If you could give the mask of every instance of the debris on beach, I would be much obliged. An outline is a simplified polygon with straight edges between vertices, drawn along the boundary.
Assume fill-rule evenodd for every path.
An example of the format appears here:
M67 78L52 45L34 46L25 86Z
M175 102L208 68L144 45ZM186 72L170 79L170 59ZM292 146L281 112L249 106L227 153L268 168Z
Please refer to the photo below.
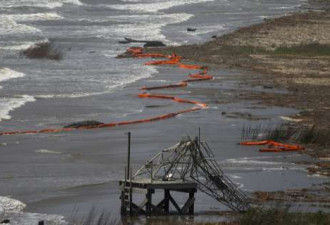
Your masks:
M283 201L298 202L311 202L326 203L330 203L330 198L324 194L323 190L321 189L316 188L312 189L308 189L302 188L304 189L290 189L282 191L267 192L263 191L257 191L253 193L253 194L255 201L260 202L277 201L281 202Z
M319 162L317 163L313 166L307 168L307 169L310 175L311 174L316 175L329 177L330 175L330 162Z
M104 124L104 123L97 121L91 120L93 121L83 121L72 123L64 127L65 128L73 128L88 127L96 127L100 125Z
M187 30L189 32L194 32L198 29L194 28L188 27Z
M155 41L141 40L137 40L129 38L125 38L127 37L123 38L126 40L122 41L119 41L120 44L137 43L145 43L144 46L145 47L164 47L166 46L163 42L159 41Z

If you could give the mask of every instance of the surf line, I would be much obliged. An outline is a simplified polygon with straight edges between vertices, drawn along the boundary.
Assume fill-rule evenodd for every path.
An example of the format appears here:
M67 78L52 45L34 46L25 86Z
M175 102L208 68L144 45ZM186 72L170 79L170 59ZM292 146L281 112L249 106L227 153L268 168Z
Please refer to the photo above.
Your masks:
M126 53L129 57L138 58L165 58L166 60L153 61L149 61L143 64L148 66L155 65L175 65L181 68L195 70L200 70L200 72L196 74L189 74L190 79L183 80L178 83L174 84L160 86L148 87L143 87L139 90L145 91L137 95L138 97L143 98L164 99L174 101L180 103L192 104L196 106L187 109L175 112L147 118L138 120L124 121L120 122L108 123L98 125L86 126L75 128L44 129L38 130L28 130L8 131L0 132L0 136L3 135L28 134L47 133L67 132L74 130L82 130L103 128L112 127L135 124L158 121L161 120L172 118L178 115L190 112L196 111L207 108L207 104L202 102L189 100L180 98L173 96L167 95L151 94L147 92L151 90L183 87L187 86L189 82L193 82L209 80L213 79L214 76L208 75L208 68L204 66L196 65L189 65L181 63L182 56L177 56L174 52L172 55L168 55L152 53L144 53L144 49L140 47L131 47L127 49Z

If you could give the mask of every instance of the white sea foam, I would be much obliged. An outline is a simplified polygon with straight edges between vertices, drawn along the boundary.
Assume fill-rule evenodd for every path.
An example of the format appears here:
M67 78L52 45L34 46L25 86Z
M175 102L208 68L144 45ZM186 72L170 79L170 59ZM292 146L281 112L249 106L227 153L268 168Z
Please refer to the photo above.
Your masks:
M12 111L24 105L28 102L34 102L35 100L35 98L31 96L27 95L20 95L22 96L4 97L0 97L0 121L2 121L4 119L11 119L11 116L8 114Z
M284 116L280 116L280 119L293 122L300 122L303 120L301 119L296 119L289 117Z
M162 34L161 33L161 27L166 26L166 22L161 24L130 24L120 25L114 26L111 30L111 32L109 32L109 28L105 27L103 33L97 36L97 37L101 38L105 38L107 39L113 37L112 35L116 35L118 38L121 37L134 37L138 39L156 40L167 41L166 37ZM101 31L103 30L98 30Z
M2 208L4 214L5 213L17 213L22 211L26 206L25 204L20 201L13 199L12 199L8 197L4 197L0 196L0 208Z
M8 44L5 46L0 46L0 49L7 50L15 50L17 51L27 49L35 44L35 42L22 42L20 43Z
M293 9L298 8L301 6L299 5L294 5L290 6L286 6L272 7L271 9L279 10L288 9Z
M175 14L171 14L149 15L141 15L119 16L111 16L106 19L121 22L126 24L118 24L114 26L109 26L99 27L101 26L94 27L97 37L102 38L112 38L116 35L118 38L127 37L133 37L136 39L159 40L166 42L166 38L161 32L161 28L169 24L174 24L183 22L189 20L193 15L185 13L179 13Z
M193 16L192 14L182 13L173 13L171 14L162 14L142 15L128 15L112 16L108 16L107 19L111 19L115 20L119 22L138 23L148 24L153 23L159 24L166 23L176 23L185 21L189 19Z
M1 68L0 71L0 82L3 81L16 78L24 77L25 75L24 73L18 72L8 68Z
M64 18L62 17L56 13L35 13L33 14L10 14L0 15L0 35L12 35L16 34L20 35L25 33L38 34L42 31L32 26L24 24L20 24L20 22L38 21L57 20Z
M1 7L9 8L20 7L24 7L22 6L29 7L48 8L55 8L62 7L64 3L65 4L80 5L84 5L78 0L14 0L10 1L5 1L1 2Z
M259 165L280 165L284 163L282 162L266 161L251 160L245 159L227 159L226 162L237 164L243 164L252 165L250 164Z
M38 29L34 27L23 24L19 24L13 19L8 17L2 16L2 18L0 18L0 35L11 35L15 34L32 33L40 33L42 32Z
M149 82L156 82L165 83L169 81L167 80L156 80L152 79L154 80L149 79L149 80L146 81Z
M23 210L26 206L26 204L18 200L7 197L0 196L0 219L2 215L6 215L6 219L7 217L10 221L10 224L13 225L33 225L38 224L39 221L45 221L46 225L47 224L67 225L68 223L65 221L63 216L33 213L29 213L23 212Z
M242 179L242 177L237 175L229 175L230 178L235 179Z
M136 65L129 65L132 69L130 73L128 74L124 67L118 71L118 75L115 75L111 76L111 80L107 81L104 81L104 90L96 92L82 92L70 93L52 94L36 95L35 98L47 99L52 98L80 98L92 96L103 95L101 94L111 93L114 91L124 87L125 86L131 83L133 83L141 79L147 78L158 72L157 68L153 67L143 67L145 66L138 64L134 64Z
M52 154L61 154L61 152L55 151L45 149L42 149L34 151L37 153Z
M160 14L142 15L123 15L111 16L99 18L82 18L77 21L85 21L90 23L111 22L115 22L111 25L104 25L104 26L97 24L95 25L91 24L87 26L83 26L79 29L74 28L67 35L74 37L95 37L103 39L121 39L124 37L131 37L135 39L160 40L164 42L169 42L166 38L161 32L161 28L169 24L174 24L183 22L188 20L194 16L192 14L182 13L164 14L158 13ZM177 43L169 43L173 45Z
M2 20L5 18L11 19L17 22L20 22L25 21L23 22L30 21L41 21L52 20L56 20L63 19L63 17L56 13L52 12L50 13L42 13L24 14L16 14L0 15L0 20Z
M177 6L179 6L187 4L193 4L205 2L210 2L215 0L168 0L154 1L148 0L150 1L125 1L128 2L134 2L134 4L123 4L107 5L108 7L119 10L123 10L136 11L154 13L163 10L171 8Z

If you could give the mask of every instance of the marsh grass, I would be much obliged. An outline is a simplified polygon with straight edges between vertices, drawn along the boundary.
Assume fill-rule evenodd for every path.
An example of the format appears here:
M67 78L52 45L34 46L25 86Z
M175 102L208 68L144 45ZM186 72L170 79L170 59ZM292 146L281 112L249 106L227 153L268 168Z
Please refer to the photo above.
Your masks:
M75 214L75 219L70 221L69 225L131 225L136 224L140 225L144 224L153 225L184 225L188 224L201 225L326 225L330 224L330 214L319 211L320 212L290 212L291 207L287 206L283 207L280 203L274 206L268 207L261 207L261 206L253 208L226 221L220 222L195 222L191 219L177 220L164 220L164 218L157 219L155 218L150 218L145 221L137 220L135 224L134 220L129 222L124 219L121 221L113 218L112 213L98 212L93 207L86 216L87 217L77 219L77 214Z
M270 128L265 131L265 139L269 140L280 141L284 141L292 139L295 139L295 132L292 128L284 126L285 125L281 125L279 126L274 128Z
M55 46L53 42L39 42L25 50L20 51L20 55L23 55L27 57L27 58L36 59L42 59L61 60L63 57L63 55L59 48Z
M93 207L85 217L78 216L78 211L75 211L71 217L70 219L70 223L68 224L75 225L120 225L122 224L120 220L113 217L113 216L111 213L102 211L100 212L99 212L94 208Z
M325 225L330 224L330 215L320 211L315 213L303 212L290 212L290 207L276 207L267 209L259 207L255 208L249 210L241 216L239 223L241 225Z
M330 129L319 129L314 126L310 127L300 128L299 130L285 125L280 125L275 127L267 126L269 127L264 127L260 125L252 126L247 125L243 125L241 133L241 140L249 140L253 141L262 140L284 141L290 141L305 144L315 144L324 147L330 146Z
M258 140L262 134L262 126L260 124L255 126L251 126L247 125L244 124L242 129L241 132L241 139L244 140Z
M244 55L257 54L266 53L269 52L264 49L265 48L250 46L237 46L231 45L229 46L223 45L221 49L222 52L234 55Z
M287 55L297 55L316 56L330 56L330 45L326 44L322 44L315 42L317 43L302 44L289 47L280 47L276 48L273 52L274 54Z
M317 129L314 125L313 127L301 131L298 136L297 139L300 143L307 144L311 143L312 144L316 144L327 147L328 146L330 146L330 129L327 130L323 129Z

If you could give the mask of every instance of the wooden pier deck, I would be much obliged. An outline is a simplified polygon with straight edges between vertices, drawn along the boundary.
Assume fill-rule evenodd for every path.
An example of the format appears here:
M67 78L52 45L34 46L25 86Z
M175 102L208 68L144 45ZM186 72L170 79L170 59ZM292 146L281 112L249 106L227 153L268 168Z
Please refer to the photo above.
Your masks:
M190 215L194 214L194 206L195 198L194 196L197 191L197 183L189 181L179 180L153 180L149 178L143 178L145 179L129 180L120 180L119 183L121 191L121 214L133 216L134 215L144 215L148 216L153 215L167 215L171 213L176 213L182 215ZM176 200L172 197L171 192L181 192L189 194L188 198L181 208ZM162 200L158 204L154 204L152 196L157 189L163 191L163 195ZM133 194L144 194L145 196L144 200L139 204L133 202ZM170 203L174 206L175 211L170 213Z

